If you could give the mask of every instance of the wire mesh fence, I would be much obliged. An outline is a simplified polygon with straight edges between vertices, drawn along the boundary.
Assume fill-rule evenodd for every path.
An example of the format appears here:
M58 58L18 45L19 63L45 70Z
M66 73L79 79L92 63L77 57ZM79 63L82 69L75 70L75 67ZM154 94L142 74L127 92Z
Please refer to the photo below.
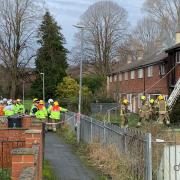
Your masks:
M136 180L150 180L148 179L151 169L151 152L148 150L151 145L149 137L150 137L150 134L146 134L140 131L135 129L121 128L108 122L99 121L90 117L82 115L81 114L80 125L80 140L85 143L89 144L94 142L95 141L99 143L104 147L107 147L111 145L115 145L115 146L118 150L119 154L122 154L126 156L128 160L127 162L133 179ZM70 112L66 114L66 121L69 125L72 131L75 132L76 120L76 114L71 112Z

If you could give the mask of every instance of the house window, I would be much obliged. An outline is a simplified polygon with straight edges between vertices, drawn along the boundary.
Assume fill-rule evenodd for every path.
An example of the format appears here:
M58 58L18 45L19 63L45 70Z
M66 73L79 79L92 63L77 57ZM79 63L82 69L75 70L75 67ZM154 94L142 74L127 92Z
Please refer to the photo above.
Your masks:
M153 66L149 66L148 69L148 77L152 77L153 75Z
M161 64L160 67L160 75L164 75L165 73L165 64Z
M176 52L176 63L180 63L180 52Z
M122 73L120 73L119 76L119 81L122 81Z
M112 76L110 76L109 79L110 82L112 82Z
M143 78L143 69L138 69L138 78Z
M131 71L131 79L134 79L135 77L135 71L133 71L135 70Z
M117 75L114 75L114 80L116 83L117 79Z
M125 80L128 80L128 72L125 72L124 77L125 75Z

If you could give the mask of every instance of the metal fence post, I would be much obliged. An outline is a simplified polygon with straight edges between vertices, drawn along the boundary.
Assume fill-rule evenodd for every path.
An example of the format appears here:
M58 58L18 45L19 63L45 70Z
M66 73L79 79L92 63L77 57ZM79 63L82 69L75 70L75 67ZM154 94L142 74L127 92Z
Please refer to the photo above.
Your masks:
M110 122L110 110L108 110L108 122Z
M152 140L151 133L147 133L146 136L146 180L152 180Z
M92 117L90 121L91 122L90 129L90 140L91 144L93 140L92 133L92 127L93 129L92 124Z
M104 120L103 125L104 129L103 130L103 143L105 146L106 142L106 129L105 125L106 125Z
M80 130L81 126L80 124L81 118L81 114L79 112L77 115L77 142L80 142L80 137L81 133L80 135L81 128Z
M124 128L124 149L125 155L127 152L127 143L126 132L126 128Z

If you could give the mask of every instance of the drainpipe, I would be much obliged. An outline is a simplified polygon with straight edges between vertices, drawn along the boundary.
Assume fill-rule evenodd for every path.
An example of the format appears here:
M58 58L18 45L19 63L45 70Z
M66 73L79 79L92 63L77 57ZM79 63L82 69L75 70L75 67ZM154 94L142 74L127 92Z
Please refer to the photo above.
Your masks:
M146 86L145 82L146 78L146 71L144 66L143 70L143 74L144 82L143 81L144 87L143 94L145 95Z

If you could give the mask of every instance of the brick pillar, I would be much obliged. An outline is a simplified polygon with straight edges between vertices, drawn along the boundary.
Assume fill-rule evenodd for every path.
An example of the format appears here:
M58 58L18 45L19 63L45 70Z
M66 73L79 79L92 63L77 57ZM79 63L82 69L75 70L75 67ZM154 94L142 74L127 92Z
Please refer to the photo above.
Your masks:
M12 171L11 180L18 180L20 175L24 168L29 167L35 167L35 154L34 149L30 148L19 148L12 150Z
M30 129L30 128L32 125L32 117L30 116L24 116L22 119L22 128Z
M27 130L25 131L26 141L25 139L26 143L26 147L28 148L32 148L34 144L39 145L39 149L38 164L38 171L39 179L42 179L42 173L43 157L43 137L42 130L32 129L31 130Z

